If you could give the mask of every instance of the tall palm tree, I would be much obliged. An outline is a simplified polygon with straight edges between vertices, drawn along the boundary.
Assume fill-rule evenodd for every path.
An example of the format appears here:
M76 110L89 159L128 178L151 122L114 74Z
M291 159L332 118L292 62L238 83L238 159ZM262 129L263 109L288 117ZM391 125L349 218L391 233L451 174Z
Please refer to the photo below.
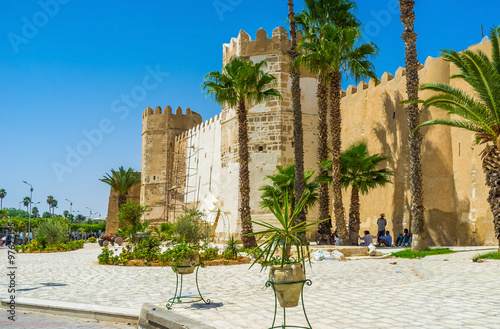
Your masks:
M333 202L337 232L338 232L342 244L347 241L347 236L340 178L341 123L340 102L341 78L344 73L353 77L357 81L363 78L370 77L376 79L373 65L368 59L378 54L378 48L372 43L360 44L361 35L359 22L353 13L357 8L353 0L326 0L322 1L306 0L304 11L297 16L297 21L305 31L305 37L300 46L306 53L299 58L298 62L304 63L309 70L319 72L318 83L318 106L319 128L318 141L319 147L318 156L319 164L327 158L327 129L325 104L327 104L328 84L331 110L330 119L330 128L333 171ZM329 208L328 189L324 184L320 189L320 216L330 216ZM319 231L323 234L330 230L323 225ZM324 170L320 164L320 175L325 175ZM320 137L326 140L320 142Z
M349 216L349 234L351 245L357 245L359 240L360 216L360 205L359 192L366 195L371 190L377 187L383 186L391 182L390 177L395 174L389 169L384 168L376 170L380 163L389 159L390 157L378 154L369 155L367 145L364 141L353 145L341 154L341 183L346 190L351 185L351 192Z
M29 208L28 208L31 201L30 197L24 197L23 202L23 204L26 208L27 206L27 210L29 213Z
M345 223L345 212L342 201L341 176L341 135L342 123L340 104L341 97L340 93L341 89L342 75L346 74L354 78L357 82L364 78L369 77L378 80L373 65L369 59L375 57L378 52L377 46L372 43L365 43L358 46L361 36L359 28L344 28L331 47L337 48L341 55L331 61L330 90L330 102L331 106L330 119L330 132L331 138L333 189L333 205L337 230L341 243L345 243L347 239L347 233Z
M3 209L3 199L7 194L7 193L5 189L0 189L0 209Z
M466 129L475 133L477 144L486 144L485 149L481 152L483 165L483 169L486 174L486 184L490 189L488 200L493 216L495 235L498 241L500 250L500 121L500 27L491 29L490 34L492 49L492 59L488 58L483 52L466 50L459 53L452 50L444 50L441 55L445 61L453 63L459 70L458 74L451 75L450 79L462 79L473 89L473 93L469 93L442 83L428 83L420 86L420 90L428 90L440 93L425 100L411 100L403 102L414 106L421 102L424 108L435 107L446 111L451 115L461 116L461 120L453 118L431 120L420 124L417 128L430 125L444 125ZM417 134L420 129L411 131Z
M240 215L242 230L242 241L245 248L250 248L256 246L255 236L248 236L246 235L253 232L251 220L250 201L250 186L248 165L249 161L247 115L247 103L257 103L277 97L281 97L279 91L271 87L276 81L275 77L263 71L263 69L268 63L264 60L255 64L238 57L233 57L224 67L222 72L212 71L205 76L205 80L203 84L203 90L206 90L208 96L212 98L218 104L225 104L229 106L237 108L238 126L238 137L240 168L239 169L239 186L241 202Z
M317 98L318 114L318 138L317 159L319 164L328 158L328 131L327 120L328 104L327 95L328 89L325 80L327 73L327 65L325 59L326 54L322 46L322 36L319 31L314 1L305 1L306 7L303 11L296 15L297 24L301 27L304 32L304 37L299 43L299 50L303 53L295 59L295 67L302 65L312 73L317 75L317 90L316 94ZM328 184L325 182L320 182L319 193L319 212L318 216L320 221L330 217ZM319 225L318 231L323 234L330 233L330 227L327 221L322 221ZM319 166L319 175L327 175L323 168Z
M290 26L291 45L290 56L290 67L291 89L292 102L293 122L293 138L294 160L294 167L295 171L294 178L294 193L295 199L293 204L297 204L304 191L304 161L303 138L303 130L302 119L300 78L300 69L293 64L298 55L297 50L297 41L295 17L293 0L288 0L288 15ZM296 223L301 223L306 221L305 210L302 210L296 218ZM305 231L303 235L305 239Z
M33 207L32 212L32 216L36 218L39 216L39 211L37 207Z
M428 249L427 236L424 221L423 190L421 156L421 151L422 137L419 131L413 133L420 122L420 118L421 110L417 103L411 103L405 107L407 117L409 132L408 143L410 151L410 174L411 208L411 231L413 235L412 242L412 249L416 251L420 251ZM417 57L416 43L417 35L414 31L415 14L413 10L415 1L411 0L399 0L401 15L400 15L404 30L402 37L405 44L406 72L406 89L408 100L413 101L418 100L418 90L419 80L418 71L419 63Z
M55 199L54 198L51 205L52 209L52 215L55 216L55 208L57 207L58 203L59 202Z
M276 195L279 201L281 206L283 206L283 199L285 194L287 194L289 198L289 203L294 210L296 199L294 194L295 192L295 177L296 173L294 164L291 164L285 167L278 165L276 166L278 173L265 176L271 181L271 185L263 185L258 189L263 192L261 196L262 201L260 203L261 208L268 208L273 204ZM314 171L309 169L303 172L304 189L308 194L308 198L304 206L305 212L316 203L318 199L318 191L319 185L316 181L312 179L314 175Z
M99 180L111 186L112 189L118 194L117 213L119 212L121 206L126 203L126 195L134 185L139 184L141 181L140 173L135 172L131 167L125 170L123 166L120 166L118 172L111 168L111 174L107 173Z
M55 200L53 196L51 195L50 194L47 198L46 202L48 203L49 207L49 217L51 213L51 209L54 201Z

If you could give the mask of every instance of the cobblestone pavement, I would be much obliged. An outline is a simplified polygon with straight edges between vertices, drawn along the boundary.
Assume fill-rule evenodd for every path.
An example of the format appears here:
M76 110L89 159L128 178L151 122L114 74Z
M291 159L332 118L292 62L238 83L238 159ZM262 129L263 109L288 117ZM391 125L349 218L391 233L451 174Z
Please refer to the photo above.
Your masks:
M475 254L495 249L480 247L460 247L455 254L432 256L418 260L389 258L385 259L359 259L342 262L332 261L314 262L312 268L307 267L307 275L313 282L312 286L304 288L304 299L310 322L315 329L368 327L375 328L500 328L500 261L490 260L483 263L474 263L470 260ZM18 296L25 297L140 309L144 301L163 307L175 290L175 275L170 268L107 266L98 265L96 260L100 250L96 245L86 245L85 249L64 253L34 254L16 254ZM202 322L217 328L263 328L270 327L274 309L274 297L271 289L262 290L268 274L256 266L250 269L248 265L206 267L199 272L200 289L213 301L211 305L197 304L174 305L172 311ZM300 308L287 309L287 324L305 325ZM185 277L186 291L195 290L193 274ZM6 274L7 252L4 248L0 252L0 265ZM0 295L7 295L7 279L1 279ZM281 324L281 317L276 324Z
M137 327L133 325L121 324L92 320L86 320L84 319L60 316L30 312L16 312L16 322L8 320L4 317L0 317L0 328L32 329L36 328L65 329L71 328L86 329L103 329L107 328L126 329Z

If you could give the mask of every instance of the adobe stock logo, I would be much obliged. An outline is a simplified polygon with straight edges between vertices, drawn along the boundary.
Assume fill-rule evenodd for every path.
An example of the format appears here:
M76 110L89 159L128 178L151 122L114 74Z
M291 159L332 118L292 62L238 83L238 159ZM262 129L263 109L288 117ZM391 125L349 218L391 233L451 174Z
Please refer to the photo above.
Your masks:
M64 5L70 2L70 0L41 0L37 3L42 9L38 11L29 19L24 16L20 19L23 23L20 35L13 32L8 32L7 37L16 55L19 51L19 46L22 44L26 44L38 34L39 30L48 24L51 18L53 18L59 13L60 5Z
M213 2L213 6L219 17L222 22L224 19L224 14L227 12L231 12L234 10L236 6L240 5L243 1L244 0L214 0Z
M52 162L51 166L59 182L63 182L64 175L71 173L84 161L84 159L90 156L94 149L101 145L104 141L106 136L114 132L116 128L115 124L117 120L121 121L126 120L129 116L130 110L138 107L138 103L146 99L149 91L155 90L169 73L161 71L160 64L154 69L147 65L145 69L147 73L139 84L130 89L130 91L113 100L110 105L111 112L115 113L118 117L113 120L109 118L102 118L95 128L89 130L85 129L81 131L83 136L81 140L73 146L68 145L65 149L66 153L62 162L56 161Z
M395 15L399 15L399 0L389 0L385 9L378 11L371 10L370 15L374 18L364 25L364 33L363 38L365 42L370 42L373 37L379 36L382 30L390 25Z

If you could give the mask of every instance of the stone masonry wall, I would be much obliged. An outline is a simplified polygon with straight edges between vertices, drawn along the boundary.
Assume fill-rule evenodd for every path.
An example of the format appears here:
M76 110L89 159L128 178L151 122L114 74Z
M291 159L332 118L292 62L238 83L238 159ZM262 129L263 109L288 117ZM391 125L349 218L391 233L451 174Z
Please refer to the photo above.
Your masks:
M237 122L235 109L224 106L220 115L202 124L200 115L187 110L185 115L178 113L163 118L159 108L154 112L150 107L143 113L143 148L141 201L154 207L149 220L165 217L167 186L177 187L177 203L196 204L209 190L221 199L222 208L228 217L230 232L238 238L241 227L238 217L239 200L238 179L239 162L238 157ZM472 133L448 127L427 127L422 130L424 138L423 148L424 196L425 215L430 245L494 244L492 217L486 199L488 191L485 186L479 153L483 147L476 147ZM405 69L399 68L394 75L384 72L378 84L373 80L348 87L342 94L342 108L343 122L342 145L343 149L362 139L368 142L370 153L382 153L392 157L387 166L396 172L392 184L361 197L361 229L376 230L376 220L381 212L386 213L391 233L395 236L410 224L407 125L404 109L400 102L405 99ZM283 98L256 105L248 104L252 220L274 221L271 215L259 208L260 192L258 188L266 183L265 176L275 173L275 166L293 163L293 132L288 55L290 43L286 29L279 27L273 30L271 38L263 29L258 30L255 41L244 31L223 46L223 65L233 56L239 56L257 62L265 59L268 63L267 71L277 77L276 87L281 93ZM316 77L303 71L301 79L305 159L305 168L317 170L317 124ZM439 58L429 58L419 71L421 82L450 82L449 77L456 69ZM172 166L177 162L184 166L185 178L192 173L192 165L187 158L194 159L197 173L182 183L172 181ZM446 116L446 113L424 110L422 120ZM343 193L345 209L348 214L350 189ZM317 212L314 208L308 214L308 221L316 221ZM489 43L472 46L489 52ZM194 157L189 157L190 149L199 151ZM464 87L460 82L452 81L453 85ZM430 93L421 93L421 97L427 97ZM309 238L314 237L315 231L309 233Z

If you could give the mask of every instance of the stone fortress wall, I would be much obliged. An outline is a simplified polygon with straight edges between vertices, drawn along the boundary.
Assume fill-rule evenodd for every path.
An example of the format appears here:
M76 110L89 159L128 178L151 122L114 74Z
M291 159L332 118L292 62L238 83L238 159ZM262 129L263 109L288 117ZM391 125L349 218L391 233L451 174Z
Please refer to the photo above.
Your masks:
M492 215L487 200L488 192L479 154L484 146L476 147L473 133L465 130L443 126L422 127L423 139L422 159L425 220L430 245L495 245ZM409 151L407 144L408 131L405 111L400 102L406 99L406 82L405 69L401 67L393 75L387 72L383 74L378 85L374 80L359 83L357 87L349 86L342 100L343 129L342 140L344 148L361 139L368 141L370 153L381 153L391 156L389 167L396 172L392 183L384 188L380 188L366 196L361 196L361 229L376 231L376 221L381 211L387 214L390 233L397 233L410 226ZM420 83L433 82L446 83L472 93L471 89L462 81L448 78L459 70L441 58L428 57L419 70ZM421 121L447 117L446 111L423 109ZM491 42L483 42L468 48L481 50L491 55ZM421 99L427 98L434 93L427 91L419 93ZM344 194L344 204L349 205L349 193Z
M187 109L183 115L179 107L174 115L168 106L163 113L159 106L154 112L150 107L143 112L143 136L141 202L153 206L153 211L146 217L150 222L172 220L183 204L195 205L210 192L221 200L221 208L228 217L230 233L238 237L241 227L239 219L237 119L235 109L224 106L218 116L202 123L201 116ZM491 212L486 201L488 191L485 186L479 153L483 147L475 148L473 133L447 127L427 127L422 129L424 138L423 147L424 195L425 216L431 245L472 245L495 244ZM361 197L361 229L376 230L376 220L381 212L386 213L393 236L409 225L409 151L407 145L407 126L404 108L399 103L406 98L405 69L400 68L393 74L383 73L378 84L373 80L348 87L342 94L343 135L342 139L343 149L362 138L368 142L370 153L381 153L391 156L388 166L395 171L393 183ZM277 77L277 88L282 94L282 99L251 106L248 113L252 220L272 220L272 216L259 208L260 193L257 189L265 183L264 177L275 172L275 166L293 163L293 134L288 51L291 45L286 29L279 27L273 30L271 38L263 29L258 30L255 41L244 31L223 46L223 64L233 56L240 56L255 62L265 59L268 63L267 71ZM304 133L305 167L317 170L316 150L317 126L316 77L303 71L301 79ZM429 58L419 71L421 82L450 82L449 76L456 70L440 58ZM440 112L424 111L423 120L447 115ZM344 192L344 205L348 213L350 190ZM308 213L308 221L317 220L317 212L313 210ZM486 42L475 46L487 51L490 43ZM215 232L222 233L222 227L220 222ZM429 93L422 92L420 97L428 97Z

